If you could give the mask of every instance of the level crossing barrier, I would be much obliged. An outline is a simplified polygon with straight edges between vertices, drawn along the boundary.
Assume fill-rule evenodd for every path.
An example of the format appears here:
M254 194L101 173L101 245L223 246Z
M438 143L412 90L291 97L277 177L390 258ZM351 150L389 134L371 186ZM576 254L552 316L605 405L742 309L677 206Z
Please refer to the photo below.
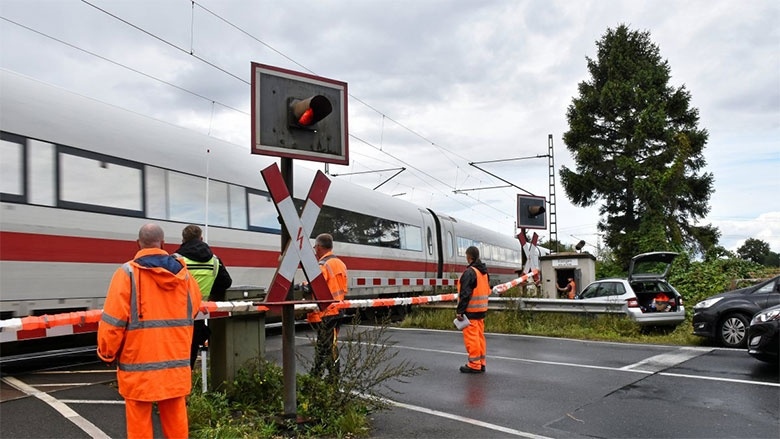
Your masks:
M50 315L32 316L0 320L0 343L50 337L96 332L103 310L89 310L85 311L63 313ZM234 301L210 301L202 303L195 319L212 319L229 317L236 313L263 313L269 311L268 307L263 305L261 301L243 300ZM457 300L457 294L440 294L438 295L358 300L346 300L335 305L342 309L415 305ZM313 310L318 307L316 303L300 303L295 305L295 311L305 312ZM426 285L436 285L436 279L428 279ZM403 280L393 278L390 283ZM441 285L448 285L442 281ZM444 278L443 281L452 281Z
M0 343L33 339L95 332L102 315L101 309L84 311L0 320ZM515 303L515 307L535 311L594 312L617 312L620 307L612 303L563 301L555 299L525 299L490 297L490 303L493 309L507 308L506 303ZM457 300L457 293L435 295L389 298L347 300L334 304L341 309L404 306L453 302ZM202 303L196 319L210 319L230 317L234 313L262 313L270 310L262 301L243 300L211 301ZM350 282L351 287L435 286L440 287L457 287L458 279L450 278L380 278L353 278ZM527 281L529 277L537 273L534 271L504 284L500 284L493 288L493 293L498 294ZM297 303L294 311L311 311L318 307L316 303Z

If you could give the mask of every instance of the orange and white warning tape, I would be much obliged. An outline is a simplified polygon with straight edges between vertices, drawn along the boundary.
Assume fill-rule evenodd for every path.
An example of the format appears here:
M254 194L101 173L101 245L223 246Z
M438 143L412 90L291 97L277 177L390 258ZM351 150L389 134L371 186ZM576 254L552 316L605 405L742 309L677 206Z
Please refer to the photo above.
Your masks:
M96 332L102 313L101 309L85 311L0 320L0 343L83 333ZM457 294L445 294L441 295L380 299L348 300L336 304L341 309L353 308L384 307L403 305L412 305L457 300ZM207 319L228 317L235 312L267 312L269 307L250 301L216 301L216 302L202 302L196 319ZM318 307L316 303L295 303L295 310L300 311L314 310Z
M532 271L520 277L508 282L501 284L496 285L492 288L492 292L496 294L501 294L505 292L509 289L516 286L527 282L530 276L535 276L539 273L537 269L532 269Z

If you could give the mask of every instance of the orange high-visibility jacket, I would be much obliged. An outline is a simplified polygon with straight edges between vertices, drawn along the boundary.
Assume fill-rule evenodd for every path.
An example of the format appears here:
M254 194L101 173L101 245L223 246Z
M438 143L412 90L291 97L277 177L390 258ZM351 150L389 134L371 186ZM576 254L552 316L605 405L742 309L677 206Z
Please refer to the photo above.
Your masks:
M576 284L574 280L571 280L567 285L568 289L567 293L567 297L570 299L574 299L576 294Z
M482 273L477 267L472 266L468 267L476 274L476 284L470 294L465 294L469 299L464 312L469 318L483 318L488 309L488 301L491 290L487 273ZM460 294L463 287L465 293L471 285L463 285L469 277L464 275L458 284L459 300L464 296ZM458 312L460 313L462 306L459 302Z
M348 287L348 278L346 265L331 252L327 252L319 261L320 268L329 288L334 300L343 301L347 293ZM311 323L316 323L321 322L323 317L338 315L341 311L332 304L322 311L317 310L307 313L307 321Z
M127 399L143 401L156 401L188 395L191 389L190 348L193 329L193 321L201 302L200 290L195 280L189 273L183 260L174 258L162 249L142 249L136 253L135 258L116 270L111 280L98 329L98 355L103 361L110 362L117 361L117 376L120 394Z

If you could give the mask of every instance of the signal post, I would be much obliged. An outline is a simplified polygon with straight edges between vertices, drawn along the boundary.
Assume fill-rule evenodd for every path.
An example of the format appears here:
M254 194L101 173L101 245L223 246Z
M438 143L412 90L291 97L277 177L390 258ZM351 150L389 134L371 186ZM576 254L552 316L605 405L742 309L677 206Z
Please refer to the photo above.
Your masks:
M320 309L324 309L334 301L319 268L318 262L309 241L330 183L323 173L317 172L302 212L299 216L293 204L293 159L299 159L348 165L347 100L347 84L343 82L267 65L252 63L251 99L252 103L252 153L281 157L281 170L272 164L261 172L281 219L281 259L263 304L272 308L281 308L283 350L284 418L297 418L294 305L301 302L293 301L293 279L298 266L302 267Z

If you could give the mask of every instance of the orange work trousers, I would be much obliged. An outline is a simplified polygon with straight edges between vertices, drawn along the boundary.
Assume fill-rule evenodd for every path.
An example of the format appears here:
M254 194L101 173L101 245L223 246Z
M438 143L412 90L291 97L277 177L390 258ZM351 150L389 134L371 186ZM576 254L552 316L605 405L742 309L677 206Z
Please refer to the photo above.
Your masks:
M463 329L464 344L468 355L468 367L479 371L486 363L486 340L484 334L484 319L470 319L470 325Z
M167 439L185 439L189 437L187 412L185 395L157 402L163 433ZM125 399L127 426L127 439L153 439L152 409L153 402L140 401Z

